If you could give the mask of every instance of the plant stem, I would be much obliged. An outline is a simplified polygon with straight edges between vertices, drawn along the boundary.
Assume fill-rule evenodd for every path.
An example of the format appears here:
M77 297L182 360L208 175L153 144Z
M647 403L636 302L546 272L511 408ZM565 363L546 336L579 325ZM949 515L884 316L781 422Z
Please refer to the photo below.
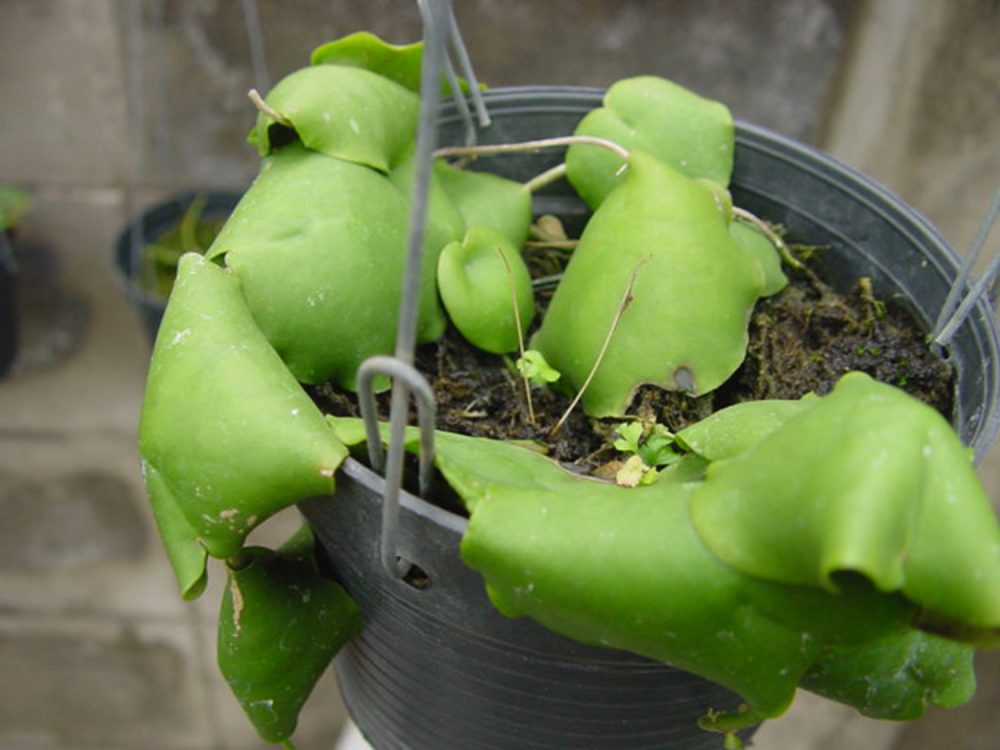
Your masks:
M533 193L542 188L566 176L567 168L565 161L537 175L524 183L524 188L529 192Z
M799 260L794 257L786 244L780 236L764 221L747 210L734 206L732 210L735 218L746 223L750 224L763 233L779 252L786 263L791 267L797 270L801 270L804 266Z
M260 112L282 125L288 127L292 127L291 121L264 101L256 89L250 89L248 96L251 101Z
M595 360L584 382L571 403L549 433L550 438L554 437L563 426L589 386L605 356L611 340L619 325L625 311L633 300L633 290L639 270L648 260L650 256L646 256L636 264L628 284L615 312L613 319Z
M527 151L535 151L550 147L567 146L578 144L594 145L608 149L624 160L628 159L629 153L626 149L614 142L606 139L590 136L564 136L513 143L505 144L490 144L474 146L454 146L439 148L434 153L435 158L455 156L477 156L493 154L512 153Z
M519 309L516 286L514 281L512 269L501 248L497 246L497 251L506 270L512 297L514 315L518 341L518 346L520 361L524 362L525 352L523 330ZM530 425L533 427L537 424L533 407L530 382L528 377L522 370L521 375L525 393Z
M579 243L579 240L529 240L524 243L525 247L530 248L543 248L566 249L575 249Z

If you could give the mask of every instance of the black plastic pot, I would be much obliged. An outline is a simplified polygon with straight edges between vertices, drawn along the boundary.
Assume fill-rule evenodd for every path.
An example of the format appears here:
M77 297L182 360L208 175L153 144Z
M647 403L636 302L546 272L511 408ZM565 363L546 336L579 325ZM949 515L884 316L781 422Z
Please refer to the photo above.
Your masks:
M528 620L507 620L490 606L480 576L463 565L457 550L466 521L404 492L400 520L400 554L425 572L428 585L388 578L379 562L381 478L350 458L340 476L336 497L306 501L300 507L317 532L331 568L363 609L366 628L337 658L336 669L347 706L365 736L377 750L509 749L696 750L722 747L722 737L700 731L695 724L708 708L734 708L740 699L727 690L699 678L626 653L583 646L550 633ZM871 180L817 151L760 128L740 124L733 190L735 203L786 227L796 240L830 247L820 255L821 275L846 289L860 276L871 276L877 296L902 300L929 328L946 296L959 264L955 254L921 216ZM981 455L996 434L999 381L997 367L1000 339L988 304L982 302L954 340L949 353L958 376L954 423L963 440ZM486 99L495 124L480 134L480 142L508 142L570 133L583 114L601 104L601 90L533 87L489 91ZM483 158L475 166L524 181L562 160L559 152ZM555 183L536 198L537 213L556 213L572 225L582 223L587 210L568 185ZM444 110L442 141L460 143L463 134L454 111Z
M0 377L5 376L10 370L17 355L19 334L18 327L18 314L16 302L16 262L13 251L13 243L8 232L0 229Z
M114 263L125 289L126 296L136 309L144 326L149 334L151 341L155 339L167 302L166 298L143 286L140 281L144 276L142 264L147 262L141 248L176 227L195 198L202 194L206 199L202 219L225 218L230 214L242 195L237 192L209 192L201 191L181 194L154 205L144 211L124 228L119 235L114 248ZM138 248L133 245L133 232L138 233Z

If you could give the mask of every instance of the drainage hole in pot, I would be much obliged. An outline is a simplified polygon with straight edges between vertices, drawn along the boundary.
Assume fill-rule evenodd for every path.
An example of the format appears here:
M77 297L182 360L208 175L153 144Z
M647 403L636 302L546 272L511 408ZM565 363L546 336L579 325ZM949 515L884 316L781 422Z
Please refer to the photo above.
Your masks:
M431 580L428 574L419 566L400 557L396 558L406 569L401 579L407 585L417 590L427 590L431 585Z

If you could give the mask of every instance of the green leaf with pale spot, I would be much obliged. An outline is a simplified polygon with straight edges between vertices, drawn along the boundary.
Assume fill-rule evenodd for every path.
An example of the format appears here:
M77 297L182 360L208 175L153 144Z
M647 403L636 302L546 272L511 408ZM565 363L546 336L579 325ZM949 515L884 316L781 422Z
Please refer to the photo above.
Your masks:
M165 536L184 594L197 590L197 556L191 545L191 532L213 557L228 557L238 553L247 534L269 516L299 500L333 491L333 473L348 452L258 329L245 305L237 277L196 254L182 256L177 279L159 331L150 367L140 423L140 450L159 522L170 531ZM186 519L188 527L180 523L178 512Z
M597 417L622 415L637 387L646 383L698 395L711 391L725 381L744 359L748 338L747 329L752 309L762 290L763 275L759 264L740 249L729 235L727 219L718 211L711 191L648 154L633 150L626 179L590 218L542 322L531 343L563 375L559 385L574 393L582 387L597 359L633 276L635 280L630 299L582 401L586 414Z
M319 573L312 548L312 535L305 526L305 533L301 532L277 551L254 547L244 550L240 569L228 569L228 584L224 593L218 624L218 663L224 678L262 738L270 743L286 742L295 730L300 710L317 682L344 643L360 631L362 623L358 607L342 588Z

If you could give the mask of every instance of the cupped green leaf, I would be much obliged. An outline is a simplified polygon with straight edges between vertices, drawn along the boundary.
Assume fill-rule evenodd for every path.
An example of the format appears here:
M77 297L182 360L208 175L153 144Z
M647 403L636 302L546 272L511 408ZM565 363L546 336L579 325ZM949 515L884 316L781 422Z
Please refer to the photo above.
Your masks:
M201 596L207 584L207 552L195 529L187 519L173 494L156 469L143 460L142 474L159 535L178 583L182 599L191 600Z
M429 175L427 212L423 238L423 252L421 260L420 337L423 341L436 339L444 332L446 320L439 306L436 278L439 257L444 247L453 242L460 241L466 233L465 220L443 187L437 170L432 170ZM413 184L416 164L412 148L389 175L389 180L401 194L409 207L413 198Z
M604 97L603 106L587 114L576 128L575 134L594 136L613 141L629 150L639 148L652 154L690 177L707 178L725 186L729 184L735 148L733 119L729 111L722 103L704 98L670 81L652 76L640 76L619 81L610 87ZM591 208L597 208L624 178L619 172L624 163L620 158L604 149L586 145L572 145L567 154L567 177Z
M745 356L749 318L764 283L760 265L740 249L730 237L726 218L720 214L709 190L646 153L633 150L629 160L628 178L595 212L569 262L543 322L532 343L563 376L560 383L579 390L596 361L620 310L620 323L610 336L608 348L583 399L584 410L591 416L621 416L637 386L648 383L697 395L713 390L733 373ZM628 301L622 304L632 278L634 282Z
M268 742L286 742L294 732L301 708L319 679L343 644L360 631L362 623L359 608L342 588L319 573L312 550L311 534L301 534L276 552L258 547L245 549L240 569L228 571L228 585L224 594L218 623L218 661L222 674L261 737Z
M942 708L953 708L968 702L974 695L976 683L973 667L974 648L910 628L853 648L835 647L828 649L803 677L802 687L826 697L856 707L867 716L880 719L911 720L923 715L927 706L932 705Z
M440 254L437 271L438 286L442 301L454 325L470 343L483 350L498 354L516 350L523 334L534 318L534 299L530 274L520 252L502 235L489 229L471 228L462 242L452 242Z
M171 530L164 540L185 562L179 566L182 589L186 592L196 590L196 560L189 533L177 519L180 511L200 543L216 558L237 554L247 533L270 515L301 499L333 491L333 472L346 455L346 450L258 329L246 307L236 277L195 253L182 257L176 284L159 331L148 376L140 426L140 450L161 528Z
M418 93L420 88L423 43L419 42L402 45L392 44L367 31L360 31L318 46L312 53L310 62L314 65L335 65L360 68L370 71L393 81L411 91Z
M300 382L317 383L332 379L344 387L354 390L358 365L371 355L392 353L394 347L405 256L408 201L385 177L374 170L310 151L294 143L266 158L260 175L241 200L210 249L209 258L222 256L240 279L248 307L267 338ZM422 286L418 339L431 340L443 331L443 316L439 308L433 275Z
M434 172L440 184L464 219L467 228L481 228L494 230L505 236L514 247L520 248L528 236L533 216L531 194L523 184L490 173L456 168L440 160L435 163Z
M626 649L694 672L741 692L754 712L763 716L779 715L790 702L801 677L811 689L883 718L910 718L927 705L951 706L968 699L973 678L966 650L910 629L917 607L898 594L880 592L861 576L842 580L837 591L763 581L726 566L701 541L690 516L691 499L702 490L703 471L677 470L689 459L701 464L707 460L692 454L662 473L666 477L653 485L627 489L571 473L543 455L514 444L438 432L435 462L472 516L461 546L464 561L484 575L489 595L500 611L511 617L527 615L560 634L587 643ZM343 440L357 444L365 439L360 419L331 419ZM894 675L890 670L898 653L905 653L909 674ZM407 430L407 450L418 450L417 430ZM859 692L858 685L868 678L879 685L866 693Z
M260 113L249 138L263 157L296 136L309 149L387 173L409 149L415 136L419 102L416 95L394 81L362 68L333 65L319 65L298 70L280 81L265 98L266 104L281 117L277 120L269 114Z
M392 44L369 32L360 31L324 44L313 51L311 61L313 65L331 64L363 68L385 77L418 94L420 89L423 41L402 45ZM463 78L458 78L458 85L464 93L471 89ZM443 74L442 93L448 95L452 90Z
M753 446L792 417L818 402L816 396L808 396L798 400L764 400L739 403L720 410L677 433L676 439L685 449L711 461L716 461L735 456Z
M699 534L714 554L737 570L766 580L836 589L842 575L862 575L884 592L899 592L941 618L996 631L1000 624L1000 532L993 509L975 474L968 455L949 424L937 412L899 390L856 372L842 377L832 393L783 423L756 445L710 467L707 480L694 498L693 515Z
M771 241L760 231L747 223L736 220L732 222L729 227L731 237L743 250L760 264L764 278L764 283L761 296L770 296L782 290L788 284L788 280L782 269L780 254Z
M544 457L513 445L469 438L439 442L437 465L473 511L461 548L464 561L484 575L492 602L507 616L528 615L554 631L586 643L630 650L697 673L742 693L755 711L771 716L781 713L791 700L798 680L829 643L863 642L877 634L902 627L914 615L911 604L862 588L845 595L757 581L729 569L701 544L688 515L692 485L667 481L629 489L572 475Z

